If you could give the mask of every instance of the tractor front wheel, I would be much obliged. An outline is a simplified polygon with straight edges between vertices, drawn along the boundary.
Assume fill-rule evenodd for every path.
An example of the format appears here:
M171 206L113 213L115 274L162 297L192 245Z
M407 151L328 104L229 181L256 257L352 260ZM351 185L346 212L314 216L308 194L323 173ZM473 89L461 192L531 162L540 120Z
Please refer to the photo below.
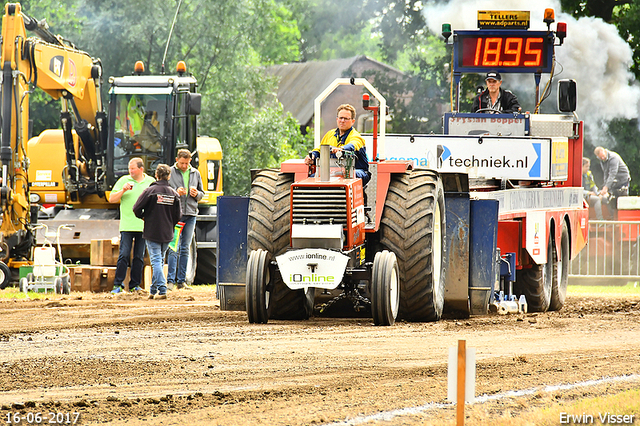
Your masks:
M269 318L270 296L269 286L271 278L269 265L271 260L270 254L263 250L259 249L251 252L247 267L246 278L246 307L249 323L259 323L266 324Z
M284 252L289 247L290 225L290 189L294 179L293 174L285 174L275 170L262 170L252 182L249 205L247 242L249 251L261 249L276 256ZM308 319L312 313L315 293L313 287L306 290L292 290L287 287L282 280L279 272L273 270L271 293L270 317L276 319Z
M376 254L373 265L371 286L372 310L373 319L375 325L389 326L394 324L398 312L400 296L399 279L399 275L397 259L394 253L385 250Z

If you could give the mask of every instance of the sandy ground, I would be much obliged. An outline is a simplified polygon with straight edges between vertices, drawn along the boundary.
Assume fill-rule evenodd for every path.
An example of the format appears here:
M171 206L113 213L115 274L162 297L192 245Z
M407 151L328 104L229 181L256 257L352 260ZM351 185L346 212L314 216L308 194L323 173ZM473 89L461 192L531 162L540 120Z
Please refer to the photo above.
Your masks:
M398 323L392 327L375 327L369 318L314 318L302 322L273 321L265 325L249 325L244 312L222 312L212 291L172 291L167 301L147 300L145 293L121 295L74 293L69 296L51 295L48 300L0 299L0 420L10 425L16 412L25 417L21 424L34 424L36 412L43 414L43 424L72 424L79 412L76 424L157 425L317 425L352 420L347 424L396 425L445 424L455 418L455 408L447 404L447 352L461 338L477 351L476 395L500 396L511 390L537 389L527 396L504 398L467 407L467 425L479 419L521 417L536 407L563 406L583 397L618 393L628 389L640 389L640 378L549 392L542 387L640 374L640 298L569 297L562 311L542 314L473 317L469 319L445 319L436 323ZM389 412L410 407L419 408L394 414ZM515 419L513 424L527 424Z

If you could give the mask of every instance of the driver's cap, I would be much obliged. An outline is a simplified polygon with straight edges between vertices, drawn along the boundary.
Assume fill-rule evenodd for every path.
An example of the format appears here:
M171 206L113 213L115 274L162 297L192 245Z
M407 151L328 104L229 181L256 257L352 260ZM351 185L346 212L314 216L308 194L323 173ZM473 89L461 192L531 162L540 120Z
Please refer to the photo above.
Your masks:
M495 71L489 71L486 75L485 80L492 79L494 79L498 81L501 81L501 76L499 72Z

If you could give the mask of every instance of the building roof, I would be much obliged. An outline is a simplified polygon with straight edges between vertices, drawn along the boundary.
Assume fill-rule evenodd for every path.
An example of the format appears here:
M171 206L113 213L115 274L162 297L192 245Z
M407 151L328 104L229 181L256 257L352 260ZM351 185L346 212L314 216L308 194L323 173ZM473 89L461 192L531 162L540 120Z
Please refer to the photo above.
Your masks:
M401 71L363 55L348 58L325 61L316 61L269 66L266 69L268 73L279 77L278 91L277 96L286 111L290 112L302 126L310 123L314 113L314 100L327 86L337 78L348 77L345 73L357 63L359 69L368 68L390 72L400 75L404 75Z

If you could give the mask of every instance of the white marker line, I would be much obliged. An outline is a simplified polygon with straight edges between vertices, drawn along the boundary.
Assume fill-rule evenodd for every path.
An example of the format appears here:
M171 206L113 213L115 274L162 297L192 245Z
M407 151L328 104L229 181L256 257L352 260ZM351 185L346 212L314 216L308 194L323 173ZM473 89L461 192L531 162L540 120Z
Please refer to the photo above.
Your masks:
M588 387L608 383L631 381L636 381L640 380L640 375L635 374L631 375L591 380L564 385L546 386L541 388L537 388L515 391L509 391L504 393L491 395L483 395L475 398L474 404L498 400L506 398L530 395L540 392L552 392L560 390L566 390L583 387ZM320 426L348 426L359 425L375 421L389 421L397 417L402 416L419 414L430 410L455 407L455 403L429 403L424 405L377 413L372 415L348 419L344 421L325 424Z

